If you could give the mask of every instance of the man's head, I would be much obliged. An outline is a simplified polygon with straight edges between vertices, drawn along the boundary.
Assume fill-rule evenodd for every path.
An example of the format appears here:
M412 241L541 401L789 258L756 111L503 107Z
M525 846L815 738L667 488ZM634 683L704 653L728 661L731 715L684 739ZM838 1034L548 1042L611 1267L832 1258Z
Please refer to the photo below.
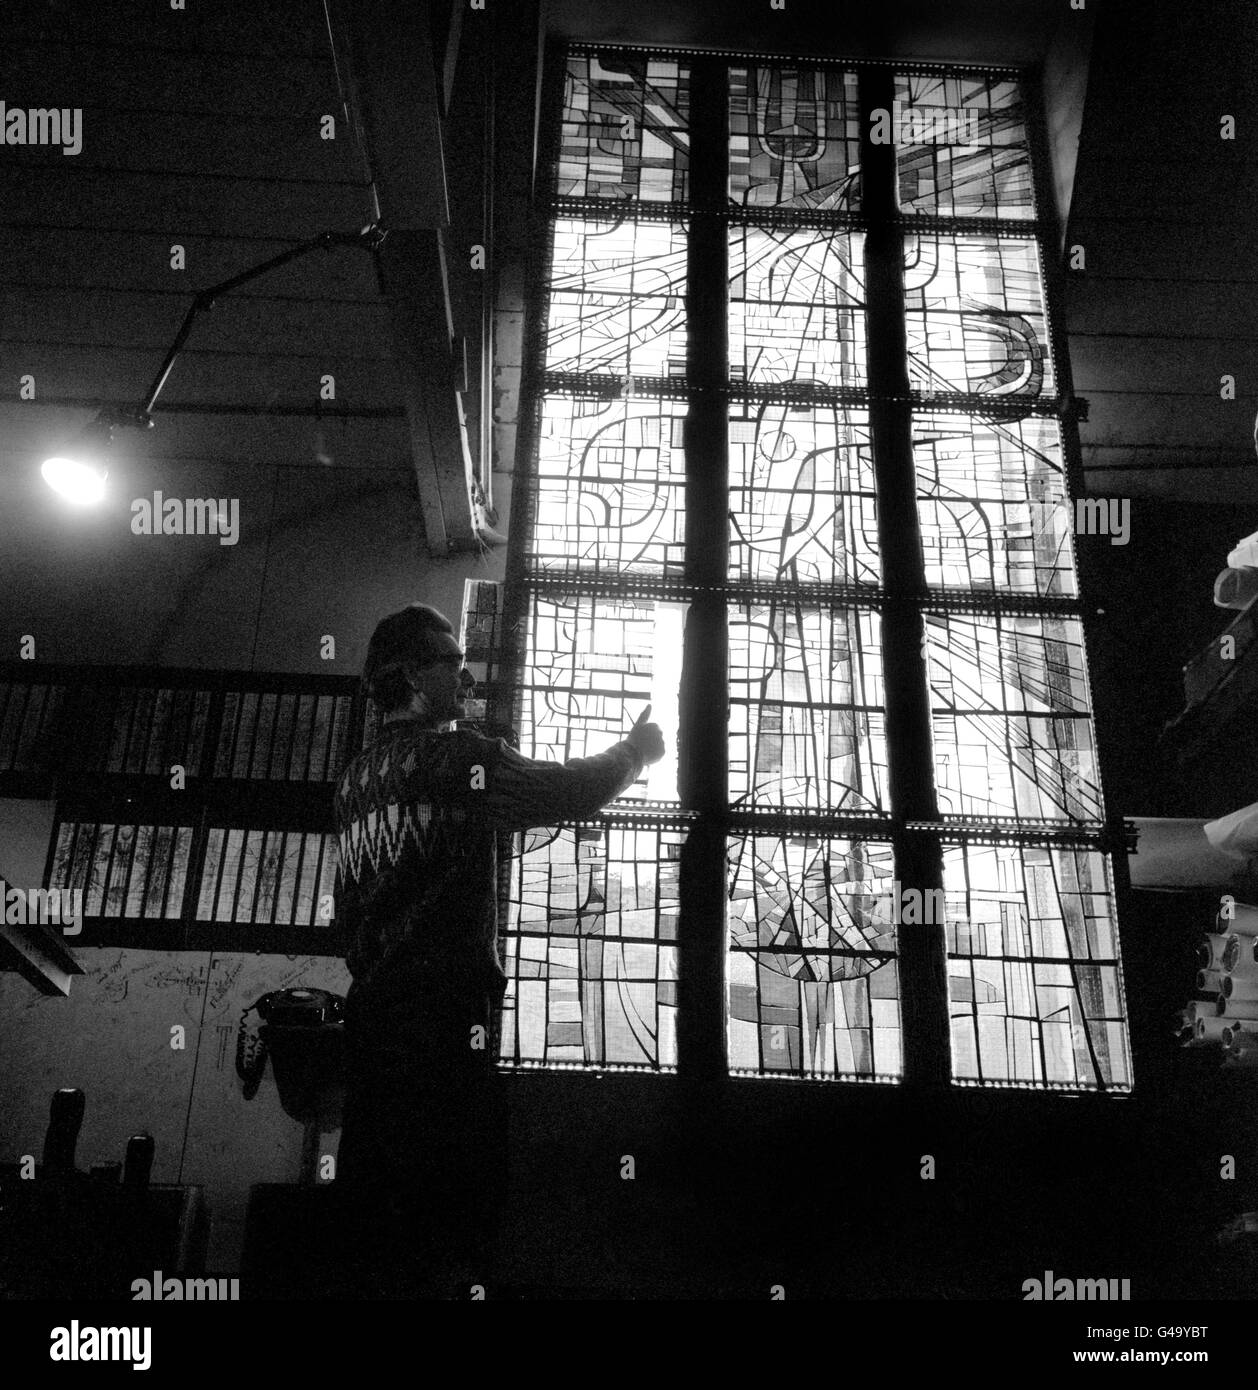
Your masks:
M385 717L413 716L433 726L463 717L462 702L476 683L463 664L463 655L448 619L430 606L415 603L383 619L377 626L370 641L362 677L366 691Z

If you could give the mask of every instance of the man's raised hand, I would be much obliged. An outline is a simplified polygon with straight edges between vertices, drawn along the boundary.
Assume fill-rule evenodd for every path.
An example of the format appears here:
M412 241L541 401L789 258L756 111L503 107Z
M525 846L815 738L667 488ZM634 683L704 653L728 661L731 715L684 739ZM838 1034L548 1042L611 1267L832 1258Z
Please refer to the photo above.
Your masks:
M661 760L666 752L662 731L657 724L648 722L652 706L648 704L633 726L626 738L640 754L645 764L652 764Z

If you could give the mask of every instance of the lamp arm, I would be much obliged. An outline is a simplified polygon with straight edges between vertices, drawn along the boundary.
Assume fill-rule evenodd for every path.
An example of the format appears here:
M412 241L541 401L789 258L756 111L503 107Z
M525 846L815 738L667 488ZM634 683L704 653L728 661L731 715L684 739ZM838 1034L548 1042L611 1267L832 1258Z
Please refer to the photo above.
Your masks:
M184 318L173 343L155 377L133 423L145 426L151 423L149 415L199 314L212 308L218 298L242 285L314 250L343 246L357 247L373 252L377 251L387 235L378 223L373 223L354 233L324 232L222 282L197 293Z

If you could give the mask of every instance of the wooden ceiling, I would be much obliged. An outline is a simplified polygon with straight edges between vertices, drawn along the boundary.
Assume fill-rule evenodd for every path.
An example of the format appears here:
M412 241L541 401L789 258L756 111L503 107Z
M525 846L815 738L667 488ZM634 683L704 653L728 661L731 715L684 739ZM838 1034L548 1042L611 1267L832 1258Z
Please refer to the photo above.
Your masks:
M11 105L83 107L83 154L8 146L0 155L0 566L16 582L46 573L39 555L59 548L27 475L50 443L63 442L92 417L96 403L137 401L171 339L193 292L325 228L353 229L371 218L375 201L362 155L344 125L334 141L319 139L320 117L343 110L321 0L228 1L183 12L110 0L8 0L2 98ZM1258 16L1247 4L1087 1L1097 21L1067 242L1085 246L1087 271L1070 279L1066 307L1077 391L1092 404L1082 436L1092 492L1253 502L1252 429L1258 374L1252 307L1258 281L1255 52ZM158 466L191 469L248 495L264 485L257 468L300 469L329 508L358 475L392 479L416 497L414 439L390 336L390 312L368 256L345 251L303 259L235 293L201 320L163 395L160 428L134 440L133 495L144 495ZM1063 0L815 4L791 0L778 12L764 0L635 0L589 6L584 0L548 0L546 28L578 38L1037 64L1072 13ZM480 171L466 158L446 167L452 189L473 187ZM532 111L515 109L517 163L528 158ZM317 383L326 372L336 376L336 405L320 403ZM1220 115L1237 116L1237 139L1218 139ZM170 270L171 246L187 247L187 270ZM1223 374L1236 376L1236 400L1219 398ZM20 401L18 381L33 375L37 399Z

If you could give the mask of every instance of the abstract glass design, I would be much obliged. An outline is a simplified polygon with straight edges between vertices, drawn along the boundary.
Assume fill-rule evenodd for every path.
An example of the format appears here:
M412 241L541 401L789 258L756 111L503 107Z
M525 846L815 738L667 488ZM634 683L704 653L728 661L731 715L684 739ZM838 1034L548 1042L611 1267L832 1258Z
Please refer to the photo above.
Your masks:
M537 505L530 562L539 569L592 573L680 575L684 562L684 500L685 464L682 440L684 405L649 400L604 400L550 395L543 399L538 436L538 459L535 489Z
M944 815L1101 824L1103 816L1087 687L1082 627L1078 619L1046 616L930 614L926 614L938 796Z
M171 765L177 763L193 772L200 770L210 703L210 691L204 690L122 686L92 689L88 696L93 708L88 730L78 733L87 746L81 750L100 771L156 775L167 774Z
M670 377L684 375L686 355L684 299L687 261L685 231L680 225L653 222L557 220L554 225L548 304L546 368L550 371L605 375Z
M37 751L46 731L56 727L59 713L64 704L66 689L63 685L16 680L0 682L0 772L30 770L36 765Z
M931 393L966 393L987 396L1051 396L1055 390L1039 266L1039 244L1033 240L999 239L975 236L918 234L906 237L905 282L910 377L914 388Z
M729 796L733 806L844 812L882 810L886 760L877 615L869 611L806 608L788 600L772 605L738 605L731 610L729 638L730 736Z
M482 721L488 716L490 692L498 676L497 664L501 648L501 610L503 587L501 581L481 580L465 580L459 641L465 654L465 665L476 683L472 698L465 702L465 718L470 721Z
M1044 287L1025 95L1015 75L991 71L897 73L807 60L573 51L568 52L560 150L553 183L547 335L538 353L536 457L516 614L513 717L526 752L558 761L597 752L623 735L649 701L670 755L625 793L606 824L535 832L515 863L506 946L512 982L503 1055L526 1064L672 1066L675 950L688 960L687 923L679 924L676 729L688 599L696 604L687 686L729 733L725 768L690 767L703 810L728 817L727 1041L733 1073L885 1082L940 1065L922 1032L901 1036L900 978L943 1014L939 952L951 958L954 1078L968 1084L1090 1087L1131 1082L1073 541L1073 514ZM940 846L948 852L948 905L902 919L934 934L909 958L899 956L897 853L918 873ZM702 382L687 380L688 353L722 345L691 342L686 306L716 303L728 294L727 355ZM690 76L702 62L705 91L724 67L730 124L725 152L708 108L689 110ZM632 961L605 952L624 932L608 903L630 881L644 939ZM888 764L888 696L904 740L932 750L892 783ZM895 156L861 168L861 136L890 117ZM886 555L897 520L916 507L922 545ZM728 413L727 464L704 437L714 397ZM688 206L690 176L729 192L724 205ZM728 564L710 539L728 521ZM696 886L710 838L696 835ZM883 675L884 613L893 674ZM928 709L912 694L928 682Z
M895 957L897 907L892 850L888 843L801 835L756 834L729 839L729 955L730 1063L732 1072L852 1079L894 1079L901 1071L899 996Z
M916 414L913 435L923 547L930 585L1021 593L1042 597L1072 596L1077 592L1071 538L1071 509L1065 486L1058 422L1049 418L1027 417L1019 421L985 423L959 414Z
M730 580L803 584L879 584L874 478L867 417L864 411L748 401L731 406L729 436L731 545Z
M348 759L351 736L351 696L301 692L226 692L224 710L213 776L240 779L319 782L334 780Z
M945 880L954 1075L960 1080L1091 1088L1099 1085L1128 1090L1131 1076L1113 897L1106 857L1095 850L1005 844L945 848Z
M332 925L331 908L337 861L337 836L293 831L213 827L208 832L196 919L243 924L290 926Z
M730 291L729 326L731 378L751 384L812 383L833 387L865 384L865 350L863 236L828 229L790 230L738 226L730 231Z
M0 771L49 767L65 771L147 775L165 774L176 763L195 773L200 771L211 699L209 690L178 687L88 684L69 686L17 681L0 685Z
M502 1031L502 1056L518 1062L606 1065L671 1070L676 1064L677 955L678 869L684 832L657 827L643 829L597 823L529 834L519 861L504 938L508 983Z
M687 120L689 68L675 61L627 55L570 55L567 64L556 188L560 196L641 200L647 202L685 201L687 193L688 145Z
M536 594L530 607L525 644L527 661L519 677L518 723L521 745L534 757L560 762L600 753L622 739L648 703L652 704L652 719L665 730L670 756L648 768L615 804L645 800L677 802L675 742L684 606L655 599L608 599L548 594Z
M178 919L182 911L193 837L193 827L144 824L102 824L84 821L63 821L59 823L48 887L83 891L82 910L85 918Z
M859 116L856 74L837 70L774 66L730 69L730 201L738 207L808 209L832 213L853 211L859 206Z
M958 217L1034 218L1034 194L1022 96L1015 80L979 74L960 74L900 75L896 78L896 117L899 205L904 213Z
M22 698L16 681L7 693L17 736L39 727L33 765L64 773L46 883L49 889L81 891L86 928L79 945L151 945L150 934L126 924L163 923L163 942L173 950L187 947L194 922L250 923L287 927L332 925L331 897L335 868L335 839L307 829L316 810L308 796L287 800L282 787L329 781L349 757L360 731L351 679L320 679L315 690L301 690L297 678L259 675L256 683L293 685L289 690L227 688L230 679L202 673L151 673L148 683L87 668L54 688L41 683L36 699ZM223 807L247 799L249 788L222 786L223 780L273 785L259 816L303 829L226 828ZM175 764L188 772L183 824L163 823L167 781ZM271 935L265 949L284 945ZM211 934L211 942L235 939Z

